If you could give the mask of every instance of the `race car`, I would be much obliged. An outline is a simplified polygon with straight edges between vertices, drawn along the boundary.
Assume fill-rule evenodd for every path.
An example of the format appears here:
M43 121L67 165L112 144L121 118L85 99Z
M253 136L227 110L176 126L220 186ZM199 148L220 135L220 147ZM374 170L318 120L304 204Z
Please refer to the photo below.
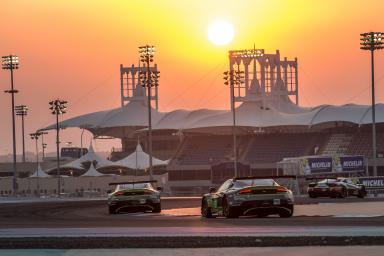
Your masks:
M108 185L117 185L113 193L108 194L108 202L109 214L115 214L120 212L135 211L144 211L142 212L151 211L157 213L161 213L161 204L160 193L161 189L159 186L156 191L151 184L157 182L152 180L153 181L124 182L126 183L111 183Z
M270 178L244 177L239 177L226 180L216 191L215 187L210 189L210 193L206 194L202 197L201 210L201 215L206 218L210 218L216 216L223 216L229 218L235 218L246 215L255 215L259 217L265 217L273 214L277 214L281 217L291 217L294 210L294 198L292 192L284 186L280 186L274 179Z
M344 198L350 196L356 196L360 198L364 198L367 193L364 185L359 183L358 181L353 180L349 178L344 178L340 177L338 178L328 179L324 179L318 182L311 182L309 185L307 190L309 197L313 198L320 197L328 197L337 198L335 197Z

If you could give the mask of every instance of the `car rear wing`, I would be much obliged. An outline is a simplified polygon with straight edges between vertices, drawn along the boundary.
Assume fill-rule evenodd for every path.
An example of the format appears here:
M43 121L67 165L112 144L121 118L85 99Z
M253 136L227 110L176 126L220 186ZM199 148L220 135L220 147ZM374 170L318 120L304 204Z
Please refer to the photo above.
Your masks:
M297 176L295 175L270 175L268 176L251 176L237 177L233 178L234 181L239 180L256 179L280 179L284 178L291 179L297 179Z
M144 181L140 181L126 182L119 182L111 183L107 184L110 186L117 185L132 184L136 184L149 183L157 183L157 181L155 180L148 180Z
M321 180L328 179L326 180L331 179L337 179L337 178L341 176L339 175L327 175L325 176L317 176L309 177L305 177L305 180L311 181L314 180Z

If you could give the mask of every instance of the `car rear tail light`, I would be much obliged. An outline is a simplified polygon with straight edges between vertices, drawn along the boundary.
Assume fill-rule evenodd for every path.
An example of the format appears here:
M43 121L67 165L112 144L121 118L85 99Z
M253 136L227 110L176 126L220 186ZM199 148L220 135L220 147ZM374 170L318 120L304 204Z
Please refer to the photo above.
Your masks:
M288 192L288 189L284 187L278 187L276 190L277 193L283 193Z
M115 193L115 196L119 196L124 195L124 192L119 192Z
M252 193L252 189L244 189L240 190L239 194L248 194Z

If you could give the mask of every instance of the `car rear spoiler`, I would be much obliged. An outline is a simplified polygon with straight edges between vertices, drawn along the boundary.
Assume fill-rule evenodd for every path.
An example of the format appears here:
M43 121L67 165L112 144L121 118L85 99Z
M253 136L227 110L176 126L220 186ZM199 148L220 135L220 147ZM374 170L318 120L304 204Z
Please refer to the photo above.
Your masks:
M331 175L327 176L321 176L315 177L317 176L311 177L306 177L305 180L312 180L327 179L336 179L340 176L336 175Z
M268 176L256 176L241 177L237 177L233 178L234 181L238 180L255 179L273 179L284 178L295 179L298 177L295 175L270 175Z
M142 181L126 182L122 182L110 183L107 185L111 186L115 185L130 184L134 184L149 183L157 183L157 181L155 180L145 180L147 181Z

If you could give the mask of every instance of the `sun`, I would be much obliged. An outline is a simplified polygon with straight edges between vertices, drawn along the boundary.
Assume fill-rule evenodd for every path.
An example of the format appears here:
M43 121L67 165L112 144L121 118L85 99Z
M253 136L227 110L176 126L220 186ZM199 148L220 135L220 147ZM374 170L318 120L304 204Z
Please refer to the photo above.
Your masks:
M212 23L211 23L209 27L208 28L208 37L209 41L216 45L226 45L230 43L233 39L234 35L234 30L233 26L230 22L223 20L218 20Z

